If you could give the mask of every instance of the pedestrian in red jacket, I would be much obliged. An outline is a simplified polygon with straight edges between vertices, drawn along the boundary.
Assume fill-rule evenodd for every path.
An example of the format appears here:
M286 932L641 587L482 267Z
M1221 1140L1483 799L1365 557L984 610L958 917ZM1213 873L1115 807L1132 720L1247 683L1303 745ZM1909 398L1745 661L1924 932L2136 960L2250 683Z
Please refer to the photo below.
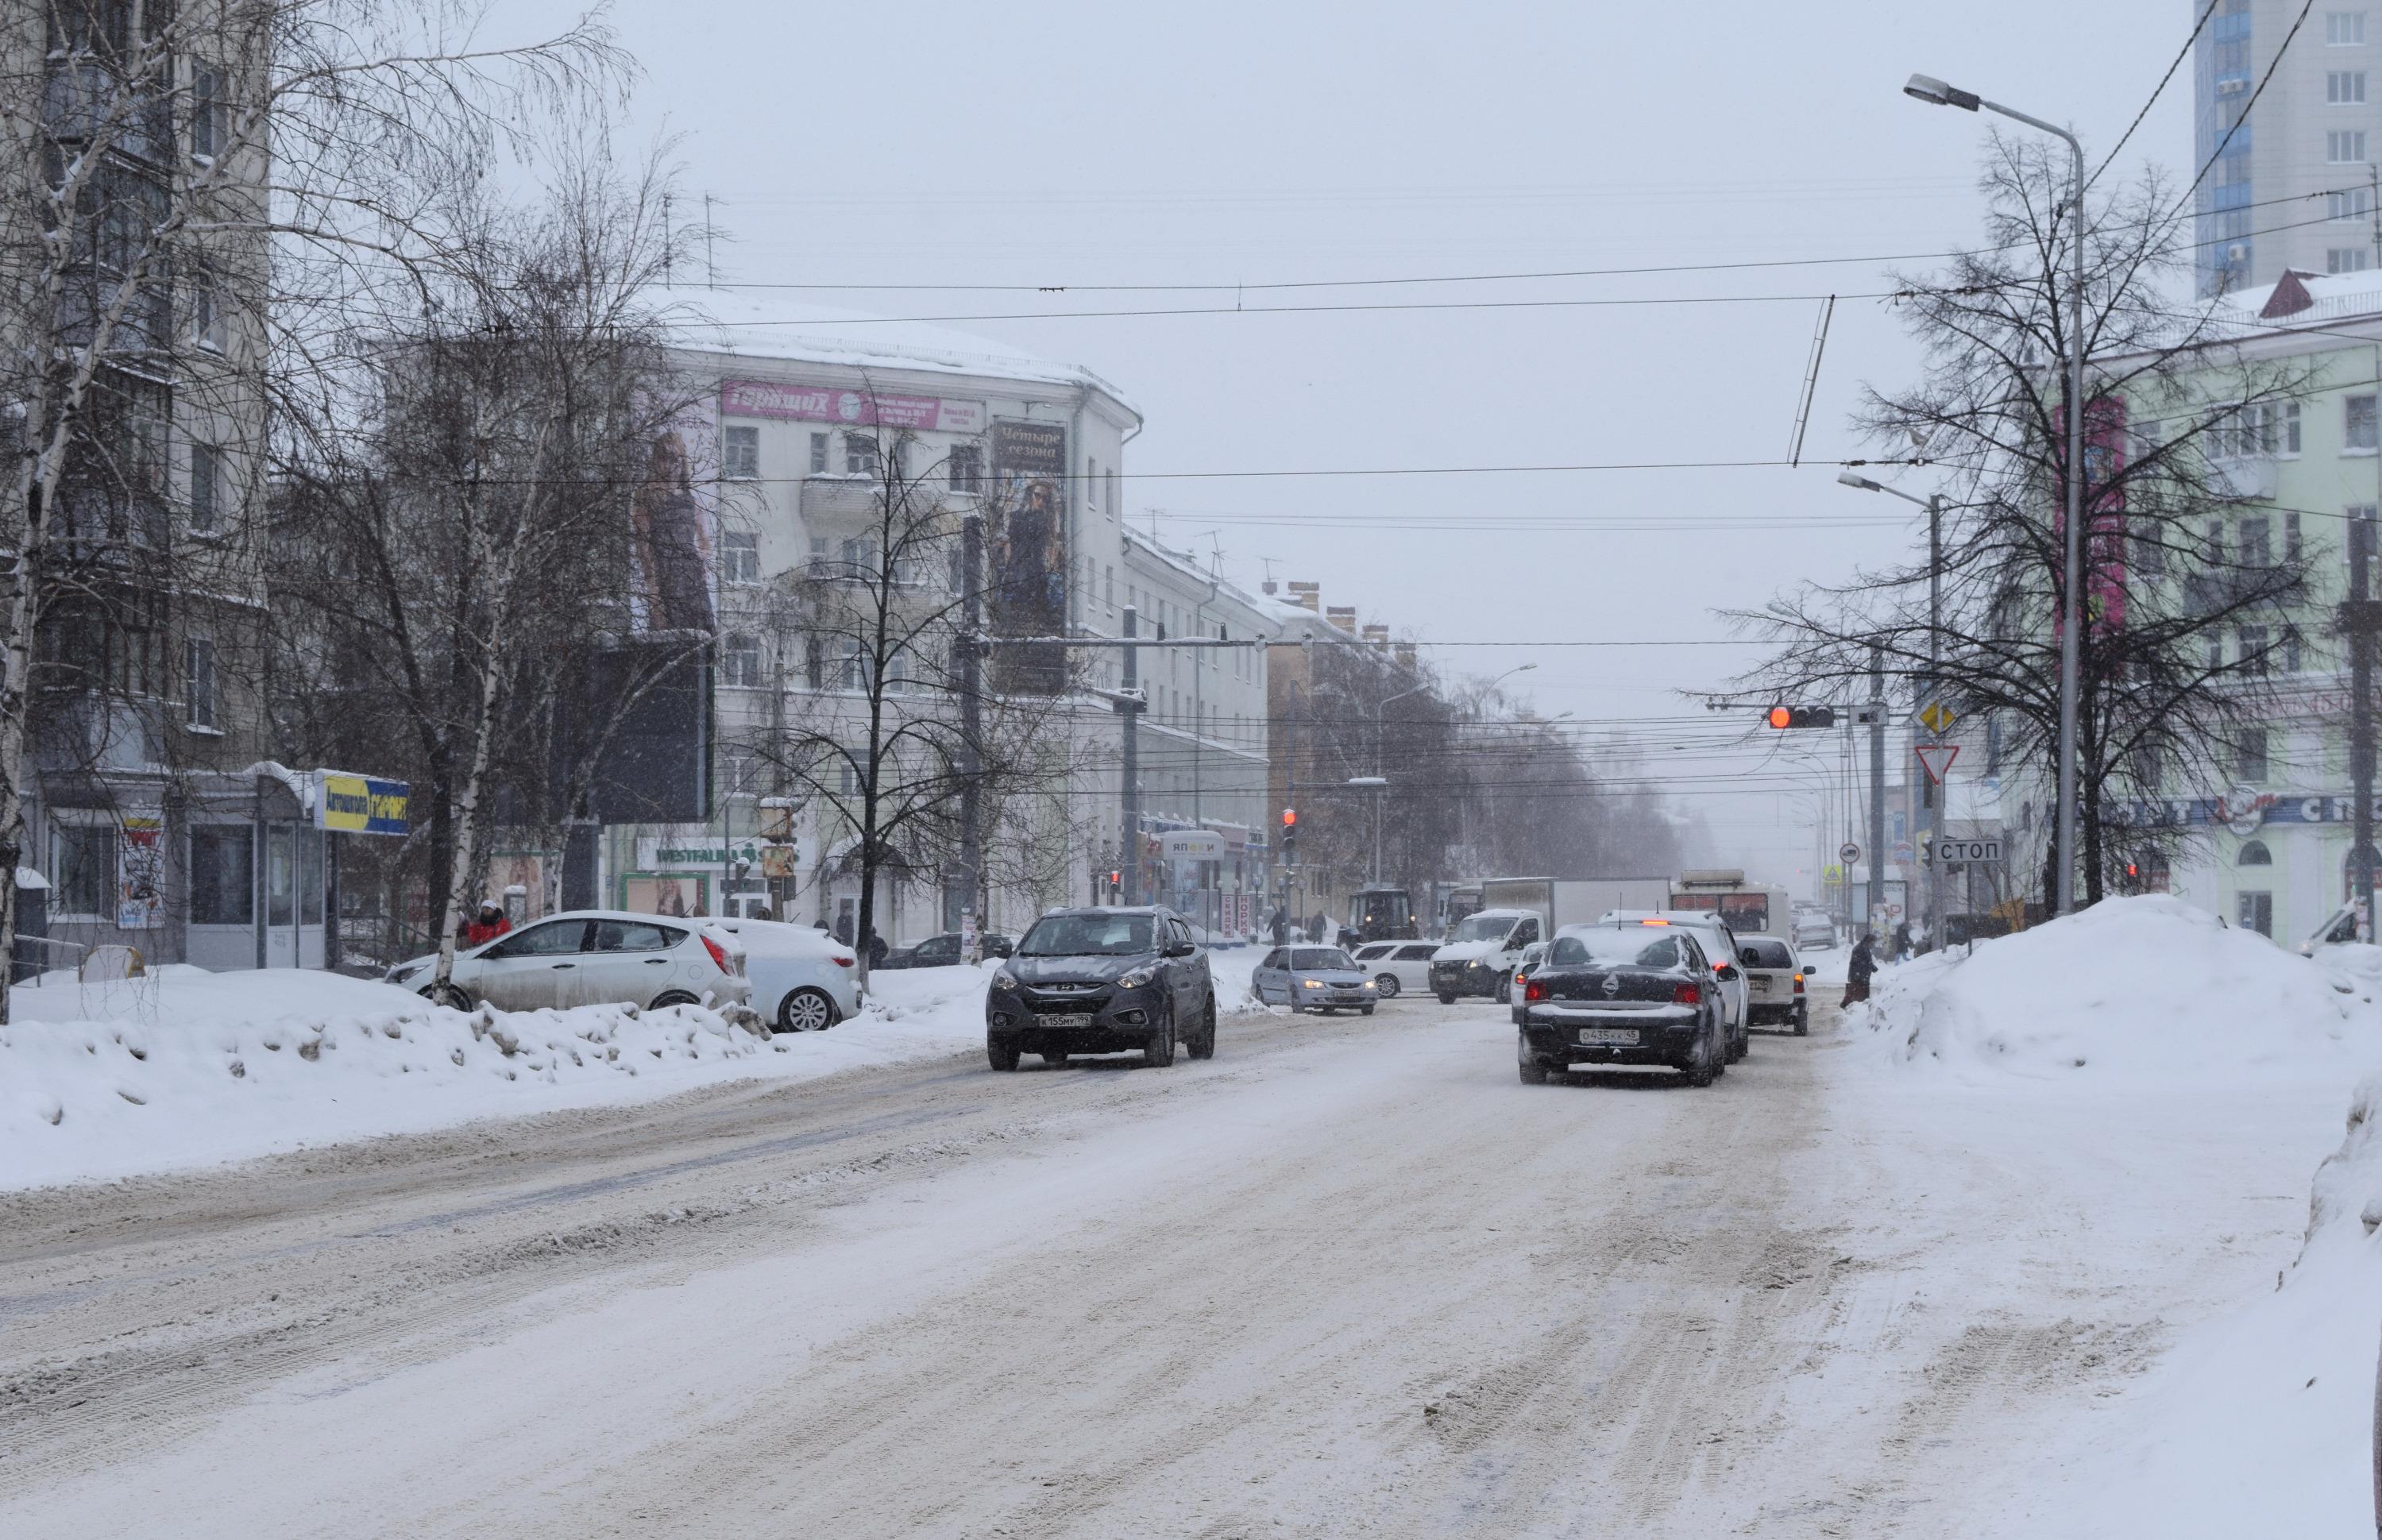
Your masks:
M494 899L484 900L474 919L466 922L461 931L460 945L467 949L479 947L509 933L512 927L508 918Z

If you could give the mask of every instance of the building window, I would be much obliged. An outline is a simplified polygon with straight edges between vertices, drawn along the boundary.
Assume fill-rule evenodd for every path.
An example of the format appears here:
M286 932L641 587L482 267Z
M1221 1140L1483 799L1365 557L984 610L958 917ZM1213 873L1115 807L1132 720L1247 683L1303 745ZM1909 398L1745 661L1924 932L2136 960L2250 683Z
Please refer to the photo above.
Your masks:
M2366 271L2371 263L2371 251L2364 246L2327 249L2327 272L2335 275Z
M2267 735L2265 728L2248 728L2241 732L2235 750L2235 767L2237 777L2244 783L2255 784L2266 781L2268 769Z
M2268 630L2264 626L2243 626L2239 629L2240 663L2242 674L2253 677L2264 677L2268 671Z
M216 674L215 642L210 639L193 637L186 639L184 658L188 722L191 727L213 729L219 727L220 704Z
M202 275L193 279L190 288L190 334L195 344L205 350L220 353L226 349L227 333L220 292L210 278Z
M754 796L758 794L760 780L760 766L756 755L750 749L731 748L725 752L723 769L726 794L732 796Z
M956 446L950 452L948 459L949 483L951 490L956 493L974 494L980 492L982 483L982 450L976 446Z
M813 474L827 472L829 464L829 434L824 432L816 432L809 434L809 470Z
M2327 165L2364 165L2366 159L2366 135L2364 130L2327 130Z
M859 789L860 778L853 765L846 759L840 762L838 767L838 782L841 794L847 798L856 795Z
M759 578L757 535L752 532L728 532L723 534L721 547L723 581L731 584L748 585L758 583Z
M84 824L58 824L53 826L53 879L56 891L57 914L114 917L116 830L112 822Z
M2240 563L2245 569L2263 570L2271 566L2271 540L2269 520L2264 516L2244 516L2241 520L2239 532Z
M807 688L815 692L825 689L827 648L825 637L812 632L804 637L804 678Z
M890 694L908 694L912 688L910 660L907 650L896 649L888 663L885 683L885 692Z
M878 446L872 435L846 433L843 441L846 473L853 474L875 474L878 468Z
M2304 659L2303 655L2302 634L2295 625L2285 625L2282 635L2283 666L2286 672L2296 674L2302 671Z
M2326 39L2327 46L2361 46L2365 41L2364 31L2365 13L2362 12L2329 12L2326 18Z
M2376 398L2373 394L2349 396L2345 399L2344 440L2347 449L2353 451L2374 451L2376 446Z
M2204 666L2209 672L2214 673L2222 670L2224 663L2223 641L2220 633L2212 631L2206 638L2204 643Z
M2285 562L2295 567L2302 559L2303 547L2302 534L2301 515L2295 511L2283 514Z
M1111 518L1121 519L1123 511L1121 483L1121 472L1112 467L1107 473L1109 485L1109 506Z
M2160 792L2163 776L2164 757L2160 744L2147 743L2137 747L2132 755L2133 772L2137 788L2143 795L2155 796Z
M217 446L193 441L189 447L189 483L188 528L194 534L212 534L218 529L222 479L221 452Z
M2264 891L2253 892L2246 891L2237 894L2237 923L2240 928L2253 931L2260 935L2271 937L2273 918L2272 893Z
M2132 530L2130 540L2132 567L2139 575L2148 578L2160 578L2166 574L2167 557L2163 528L2156 520L2138 518L2131 520Z
M2328 217L2334 222L2352 222L2364 220L2371 212L2370 188L2353 188L2327 193Z
M753 688L761 685L761 650L757 638L743 633L731 633L724 641L722 672L723 683L729 687Z
M215 65L193 60L190 70L190 142L192 157L211 159L229 148L227 104L224 98L225 72Z
M858 692L865 690L866 682L866 660L861 642L855 638L845 638L841 643L841 688L847 691Z
M1113 566L1104 567L1104 602L1110 615L1113 617L1116 612L1116 599Z
M2329 71L2327 76L2327 104L2364 104L2366 100L2366 77L2364 71Z
M254 896L254 850L252 827L246 825L192 825L190 834L190 923L203 925L250 925L252 922Z
M747 425L726 427L723 436L723 473L727 478L736 480L754 480L759 478L758 427Z
M1097 460L1087 460L1087 471L1086 479L1085 493L1087 504L1096 511L1099 506L1100 474Z

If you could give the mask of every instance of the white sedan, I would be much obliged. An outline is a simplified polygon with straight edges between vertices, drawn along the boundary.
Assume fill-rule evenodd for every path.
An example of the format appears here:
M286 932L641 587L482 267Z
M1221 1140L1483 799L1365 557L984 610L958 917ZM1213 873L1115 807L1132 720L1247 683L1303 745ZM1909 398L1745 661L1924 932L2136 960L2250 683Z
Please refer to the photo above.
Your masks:
M1407 990L1430 993L1430 959L1438 948L1436 942L1394 941L1372 942L1357 947L1352 956L1358 968L1372 977L1381 997L1389 998Z
M711 923L734 935L744 946L754 1008L780 1032L823 1031L853 1015L860 1008L855 950L826 932L784 923L728 917Z
M706 921L685 921L626 911L571 911L533 923L454 958L447 1002L463 1009L484 1003L507 1011L625 1003L654 1010L680 1005L745 1007L753 996L739 939ZM404 961L390 969L385 980L434 998L435 955Z

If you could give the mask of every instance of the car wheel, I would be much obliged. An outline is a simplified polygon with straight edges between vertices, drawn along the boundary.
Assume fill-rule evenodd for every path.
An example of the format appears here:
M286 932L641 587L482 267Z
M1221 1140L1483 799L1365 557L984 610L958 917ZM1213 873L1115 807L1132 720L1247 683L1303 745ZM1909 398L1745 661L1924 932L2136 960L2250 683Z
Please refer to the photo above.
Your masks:
M460 1011L470 1011L473 1007L469 996L460 988L450 984L442 992L435 984L424 986L418 993L425 999Z
M1196 1060L1211 1059L1215 1054L1218 1019L1215 1002L1211 995L1204 1008L1201 1029L1188 1045L1189 1056Z
M1456 1003L1457 996L1451 991L1442 990L1437 992L1437 999L1443 1006L1452 1006Z
M1394 998L1399 994L1401 986L1397 977L1394 974L1385 973L1377 976L1375 982L1378 992L1382 999Z
M1685 1069L1690 1085L1700 1088L1709 1087L1721 1072L1715 1061L1723 1057L1714 1041L1714 1033L1709 1030L1700 1037L1693 1057Z
M991 1069L1001 1072L1013 1072L1019 1068L1020 1049L1015 1040L988 1036L987 1042L988 1057Z
M790 1033L826 1030L835 1023L837 1014L834 1002L825 992L816 988L804 987L790 993L780 1004L778 1020L779 1030Z
M1808 1035L1809 1023L1808 1017L1808 1007L1798 1009L1793 1027L1793 1035L1801 1036Z
M651 1010L660 1010L684 1006L699 1005L700 1001L693 994L681 990L670 990L657 996L646 1008Z
M1543 1086L1549 1082L1550 1070L1525 1058L1517 1064L1519 1080L1521 1084Z
M1173 1008L1170 1006L1166 1011L1164 1022L1144 1044L1142 1054L1145 1067L1154 1069L1169 1067L1174 1062L1176 1045L1176 1027Z
M1369 1018L1374 1015L1376 1008L1370 1004L1358 1007L1360 1015Z
M1499 974L1496 984L1495 995L1497 998L1510 1001L1513 978L1513 974L1510 971Z

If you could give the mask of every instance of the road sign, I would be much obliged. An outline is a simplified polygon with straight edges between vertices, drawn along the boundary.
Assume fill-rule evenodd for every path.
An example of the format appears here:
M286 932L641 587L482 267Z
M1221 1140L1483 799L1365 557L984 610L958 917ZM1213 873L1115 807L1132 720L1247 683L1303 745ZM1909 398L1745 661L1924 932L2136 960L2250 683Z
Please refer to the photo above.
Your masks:
M1931 782L1941 785L1959 750L1959 745L1932 744L1916 745L1916 752Z
M1931 844L1934 858L1939 863L1999 862L2003 860L2003 846L2000 837L1941 837Z
M1931 731L1939 737L1947 731L1956 719L1956 714L1939 701L1929 704L1920 712L1919 718Z
M1842 861L1848 863L1859 862L1861 853L1859 844L1848 841L1840 847L1839 854Z

